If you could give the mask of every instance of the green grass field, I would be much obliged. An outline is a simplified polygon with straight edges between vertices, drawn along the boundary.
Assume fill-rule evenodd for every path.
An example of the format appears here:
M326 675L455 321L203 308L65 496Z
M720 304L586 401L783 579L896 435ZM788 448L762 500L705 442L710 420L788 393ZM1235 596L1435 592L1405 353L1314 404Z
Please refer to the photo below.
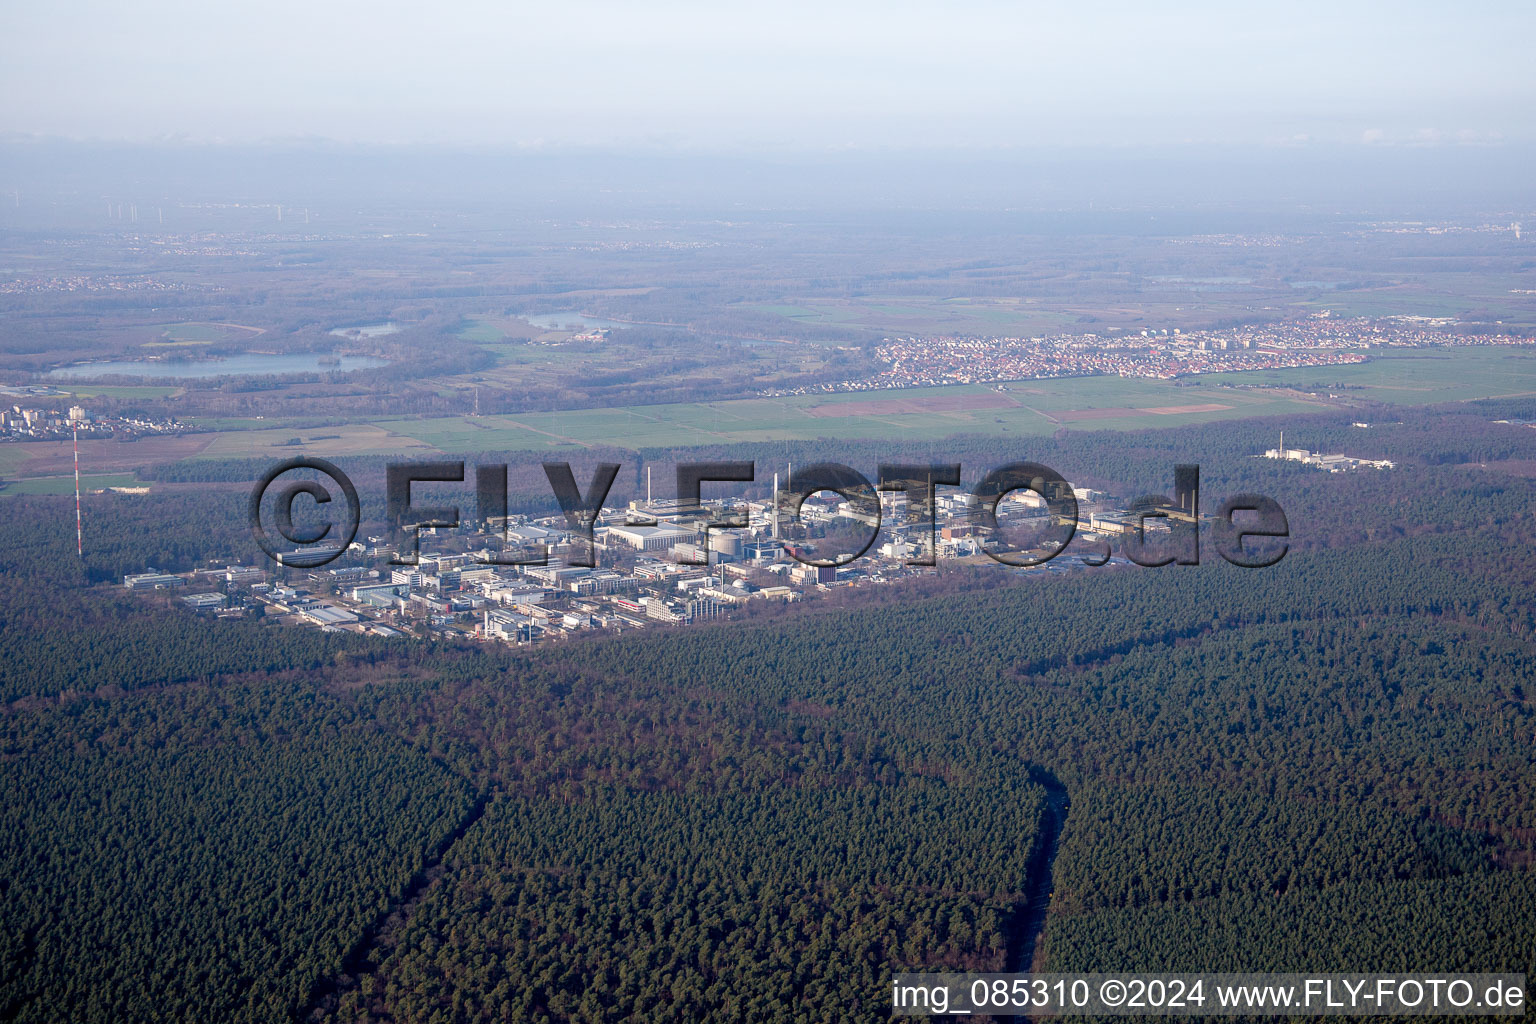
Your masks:
M867 329L887 334L1037 335L1069 332L1083 327L1085 315L1105 317L1097 326L1141 324L1158 316L1157 304L1119 307L1084 306L1081 310L1057 308L1028 299L981 296L870 296L851 298L813 298L794 303L743 303L742 308L791 319L801 325ZM1166 305L1173 309L1171 298Z
M742 303L742 308L791 320L802 325L867 329L884 333L1045 334L1110 326L1132 327L1178 313L1204 301L1197 292L1153 287L1134 300L1085 300L1081 305L1053 298L947 295L924 295L788 298L778 302ZM1321 292L1280 287L1275 282L1252 284L1265 303L1298 315L1326 308L1342 315L1380 317L1396 315L1442 316L1486 320L1499 319L1510 325L1532 325L1536 312L1528 297L1510 292L1530 285L1520 276L1491 274L1469 283L1464 275L1418 270L1408 282L1368 287L1346 287Z
M64 389L70 394L79 398L104 397L127 399L156 399L171 396L183 390L175 386L110 386L93 385Z
M0 496L31 495L59 495L72 494L74 490L74 479L72 475L6 481L5 486L0 489ZM121 487L144 486L132 473L120 474L82 475L81 488L83 493L108 487Z
M1367 401L1414 405L1536 393L1536 349L1493 346L1443 350L1404 350L1375 357L1368 363L1334 367L1315 367L1210 375L1199 379L1210 382L1311 389L1341 387L1336 393Z
M1517 276L1491 275L1469 282L1461 275L1431 275L1416 286L1346 289L1325 292L1321 296L1294 304L1296 312L1328 309L1339 315L1375 317L1410 315L1500 321L1509 326L1530 326L1536 322L1536 309L1528 296L1512 293L1511 288L1529 287L1529 282Z
M316 428L281 427L257 430L234 430L218 433L198 457L205 458L269 458L275 461L303 454L322 456L385 454L413 455L430 453L430 447L411 437L403 437L371 424L354 424L345 426ZM295 447L284 443L296 436L306 442Z
M0 445L0 477L9 476L18 467L27 461L31 456L25 443L6 443Z
M481 344L493 344L501 342L505 339L505 334L499 327L485 320L474 319L458 332L458 336L468 341Z
M311 428L301 425L295 429L294 425L309 422L303 419L288 420L280 417L271 417L259 419L252 417L210 417L191 416L182 418L181 422L197 427L217 431L266 430L287 429L290 436L301 433Z
M425 454L431 452L572 451L591 446L656 447L768 441L836 439L935 440L965 432L1039 437L1060 430L1134 430L1261 416L1308 413L1362 403L1421 404L1536 393L1536 350L1489 347L1405 352L1385 355L1366 364L1208 375L1179 382L1108 377L1020 381L1001 385L973 385L473 417L386 420L322 429L275 427L219 433L200 458L368 454ZM282 445L296 435L306 440L301 448ZM1293 393L1322 391L1321 397Z
M1019 382L1003 394L991 386L977 385L573 411L496 416L382 421L374 425L392 434L444 451L530 450L609 445L632 448L781 440L880 438L896 440L933 440L961 433L1046 435L1064 426L1082 429L1131 429L1323 408L1320 403L1239 390L1105 377ZM1220 406L1203 411L1170 411L1190 406ZM977 407L988 400L1000 404L992 408Z
M163 333L164 343L195 344L207 344L235 338L248 338L263 333L262 330L243 326L205 322L186 322L165 325Z

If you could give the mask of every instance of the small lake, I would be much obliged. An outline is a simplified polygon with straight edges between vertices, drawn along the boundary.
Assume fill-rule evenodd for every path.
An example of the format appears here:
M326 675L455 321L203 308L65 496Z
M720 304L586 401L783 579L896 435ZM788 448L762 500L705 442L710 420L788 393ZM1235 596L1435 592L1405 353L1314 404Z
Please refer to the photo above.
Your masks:
M246 376L322 372L339 372L380 367L388 364L387 360L364 356L329 357L322 353L296 354L251 354L218 359L109 361L77 364L54 369L45 375L48 379L82 380L110 376L125 376L151 378L196 379L232 375Z

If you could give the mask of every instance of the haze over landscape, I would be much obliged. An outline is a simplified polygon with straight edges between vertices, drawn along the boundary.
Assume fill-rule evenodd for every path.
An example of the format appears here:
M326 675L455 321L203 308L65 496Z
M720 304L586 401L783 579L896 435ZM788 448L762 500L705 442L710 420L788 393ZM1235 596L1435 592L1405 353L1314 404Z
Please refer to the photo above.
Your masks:
M1455 8L1418 2L1392 6L1305 2L1262 16L1226 4L1196 3L1160 8L1120 1L1073 6L978 2L938 9L917 3L788 3L748 11L699 2L439 5L429 15L413 5L366 3L228 5L214 9L171 1L125 6L79 1L12 11L4 43L0 86L13 100L0 115L0 130L74 137L254 141L312 137L363 143L440 143L546 148L633 146L697 151L882 149L985 150L1046 146L1532 143L1536 89L1525 65L1533 14L1520 4L1482 3Z

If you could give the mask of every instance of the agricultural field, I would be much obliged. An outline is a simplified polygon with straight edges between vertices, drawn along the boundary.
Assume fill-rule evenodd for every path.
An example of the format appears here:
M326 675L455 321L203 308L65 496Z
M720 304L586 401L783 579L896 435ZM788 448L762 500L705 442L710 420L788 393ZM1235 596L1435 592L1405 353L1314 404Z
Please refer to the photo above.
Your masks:
M243 337L253 337L266 333L265 328L225 323L203 322L186 322L165 325L164 338L166 342L174 344L208 344Z
M507 337L502 329L486 319L475 318L458 332L459 337L472 342L483 345L492 345L501 343Z
M201 455L222 458L284 454L407 454L411 452L570 449L597 446L638 448L785 440L849 439L932 440L963 433L1040 436L1062 429L1135 430L1380 403L1416 405L1536 392L1536 353L1499 347L1393 353L1364 364L1210 375L1173 381L1110 377L1063 378L988 384L516 414L383 420L343 427L249 430L217 434ZM298 447L283 444L297 435L305 442Z
M213 432L147 439L131 445L93 439L81 443L83 465L99 473L185 459L282 458L297 456L391 455L422 458L437 452L544 451L572 453L588 447L648 448L772 441L858 440L931 441L959 434L1041 437L1062 430L1138 430L1264 416L1305 414L1325 409L1415 405L1536 394L1536 352L1499 346L1448 350L1415 350L1381 354L1365 364L1214 374L1174 381L1110 377L1061 378L989 384L472 416L382 419L338 425L301 425L234 417L202 419L196 425ZM67 475L72 457L67 441L0 445L0 476L33 478Z
M1109 275L1092 281L1073 280L1074 288L1062 293L1063 280L1032 281L1034 293L1011 296L942 294L788 298L770 302L739 303L736 309L785 319L799 325L864 329L889 334L939 334L1025 336L1136 328L1160 324L1190 324L1230 318L1236 308L1264 308L1277 317L1298 317L1326 309L1343 316L1429 316L1502 323L1514 327L1536 326L1536 305L1518 291L1531 283L1516 275L1480 275L1470 282L1462 275L1427 273L1401 266L1400 275L1378 284L1295 282L1290 284L1275 278L1183 278L1177 275L1142 277ZM1096 290L1093 298L1085 299L1082 287Z
M1324 402L1263 393L1107 377L1019 382L998 387L978 385L664 405L497 416L381 421L375 426L444 451L516 450L609 445L632 448L762 441L873 438L931 440L962 433L1043 435L1073 424L1086 429L1131 429L1320 409Z
M212 439L200 453L202 457L231 458L269 457L276 460L302 455L332 456L374 454L392 454L409 455L420 452L430 452L431 446L417 439L401 435L374 424L356 424L343 426L302 429L287 428L230 431L209 435ZM300 440L300 444L288 444L295 438Z
M13 443L0 444L0 477L7 477L13 475L17 469L27 461L30 457L28 450L31 446L28 443Z
M67 476L40 477L27 479L7 481L0 487L0 497L22 495L62 495L73 494L75 481L72 474ZM118 474L82 475L80 482L82 493L110 487L124 487L145 486L131 474Z
M79 445L81 469L85 473L129 473L146 466L176 462L199 454L216 435L188 434L179 436L163 435L142 438L131 443L99 438L81 439ZM69 439L10 443L0 446L0 476L33 478L72 475L74 460L73 447Z
M467 317L462 328L458 329L457 336L465 340L488 347L496 347L542 337L560 337L570 333L547 331L516 317L483 315Z
M1082 315L1041 305L1034 299L954 296L863 296L851 299L809 298L790 303L758 303L741 305L744 310L782 317L802 325L867 329L895 335L920 334L1031 335L1068 332L1081 325ZM1125 325L1145 323L1146 311L1144 306ZM1110 325L1116 322L1112 315L1104 317Z
M68 394L80 399L100 397L131 400L160 399L171 397L183 392L183 388L175 386L149 385L85 385L77 387L72 385L62 389Z
M1404 281L1375 287L1356 287L1308 293L1299 289L1299 294L1308 296L1293 304L1297 314L1327 309L1338 315L1376 317L1400 315L1456 318L1486 322L1496 320L1507 327L1518 329L1536 327L1536 305L1523 290L1532 286L1528 277L1515 274L1490 274L1474 275L1421 272Z
M1415 405L1536 394L1536 351L1529 348L1479 347L1474 348L1401 351L1375 356L1368 363L1344 366L1314 367L1206 375L1200 380L1222 385L1309 390L1325 389L1354 401Z

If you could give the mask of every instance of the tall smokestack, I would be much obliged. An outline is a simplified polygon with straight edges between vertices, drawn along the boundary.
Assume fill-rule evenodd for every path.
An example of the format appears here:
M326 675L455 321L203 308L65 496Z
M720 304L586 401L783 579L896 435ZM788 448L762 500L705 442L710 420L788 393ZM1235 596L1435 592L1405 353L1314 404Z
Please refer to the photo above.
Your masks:
M1193 516L1198 514L1199 471L1197 465L1175 465L1175 504L1183 511Z
M771 535L774 540L779 540L779 475L775 471L773 481L773 490L771 498Z

